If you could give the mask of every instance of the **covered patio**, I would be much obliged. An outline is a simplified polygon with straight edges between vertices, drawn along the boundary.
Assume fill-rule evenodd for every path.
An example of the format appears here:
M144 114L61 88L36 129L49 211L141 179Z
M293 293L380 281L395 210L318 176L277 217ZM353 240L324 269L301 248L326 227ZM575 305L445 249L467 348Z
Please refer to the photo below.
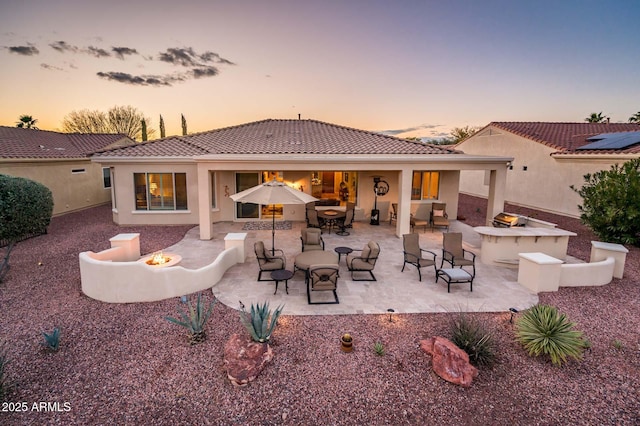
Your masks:
M387 222L375 227L366 222L354 222L351 234L347 236L324 233L325 250L332 251L340 245L360 249L371 239L379 243L381 252L374 271L377 281L353 281L343 258L340 262L340 277L338 283L339 304L329 305L308 305L303 271L297 271L288 283L288 295L285 291L284 281L280 283L276 295L274 282L257 282L259 268L253 249L254 242L262 239L269 248L272 233L266 226L264 230L243 230L244 223L222 222L213 225L213 239L208 241L200 240L198 227L191 229L182 241L166 249L183 257L181 265L187 268L198 268L211 262L224 248L224 236L231 232L247 232L245 264L235 265L228 270L220 282L213 287L213 293L224 304L237 309L241 301L247 308L252 303L268 301L273 308L284 303L286 315L381 314L392 308L396 313L456 312L462 311L477 312L507 312L510 308L525 309L537 303L539 297L517 283L517 269L486 266L476 259L476 275L471 293L468 284L452 285L450 294L442 279L435 283L435 274L432 267L423 269L420 283L415 267L409 265L401 272L403 264L402 238L396 237L396 225L392 226ZM301 252L300 229L307 226L304 222L291 222L291 230L276 230L276 248L283 249L287 257L287 269L293 270L295 256ZM478 255L480 238L471 227L459 221L452 221L450 232L463 232L464 247ZM429 230L419 233L421 246L438 254L438 268L441 260L442 232ZM315 298L322 298L326 292L320 292ZM326 294L328 301L332 294Z

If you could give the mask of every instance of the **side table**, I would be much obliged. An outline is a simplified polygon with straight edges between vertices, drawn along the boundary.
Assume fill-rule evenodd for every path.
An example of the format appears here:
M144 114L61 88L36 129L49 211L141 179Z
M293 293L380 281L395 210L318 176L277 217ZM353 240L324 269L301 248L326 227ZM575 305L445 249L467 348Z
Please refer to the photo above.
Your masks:
M352 248L339 246L340 247L336 247L334 250L338 255L338 263L340 262L341 256L342 254L347 255L353 252L353 250Z
M271 272L271 277L275 282L275 287L274 296L277 292L279 281L285 281L285 287L287 295L288 293L288 280L293 277L293 272L285 269L277 270Z

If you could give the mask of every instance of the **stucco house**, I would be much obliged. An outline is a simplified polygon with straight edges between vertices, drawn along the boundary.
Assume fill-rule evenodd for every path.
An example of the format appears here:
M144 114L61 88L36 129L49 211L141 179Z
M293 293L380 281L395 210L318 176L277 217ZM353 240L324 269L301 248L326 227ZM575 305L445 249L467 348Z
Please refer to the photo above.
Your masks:
M433 201L446 202L449 217L456 219L461 170L475 170L490 176L488 218L504 209L503 191L510 157L468 155L459 151L314 120L268 119L185 136L173 136L97 153L91 157L94 162L111 169L113 185L113 220L119 224L199 224L201 239L212 239L212 224L221 221L246 221L272 217L270 207L236 203L228 196L267 180L278 179L329 204L343 205L347 202L355 202L365 221L376 203L373 187L375 177L389 183L389 193L377 199L377 203L398 203L397 235L409 232L411 212L427 217ZM287 205L275 207L278 220L305 221L305 206Z
M505 200L511 203L567 216L580 217L578 206L583 200L569 187L573 185L578 188L584 184L583 175L609 169L613 164L621 164L640 155L640 124L613 123L492 122L472 136L458 144L456 148L470 155L506 156L515 158L508 168ZM480 170L462 172L459 189L462 193L485 197L489 194L488 176Z
M54 202L53 216L110 202L111 198L111 177L109 168L104 168L90 159L91 153L108 148L136 143L124 134L69 134L40 130L0 126L0 174L26 178L42 183L52 191Z

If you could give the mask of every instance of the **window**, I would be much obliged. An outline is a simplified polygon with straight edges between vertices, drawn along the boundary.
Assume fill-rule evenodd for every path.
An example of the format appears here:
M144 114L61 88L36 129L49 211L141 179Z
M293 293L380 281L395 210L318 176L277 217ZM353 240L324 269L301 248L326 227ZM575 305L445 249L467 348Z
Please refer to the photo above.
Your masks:
M103 183L103 188L106 189L111 188L111 172L110 168L106 167L104 167L103 169L102 167Z
M439 193L439 181L440 179L439 172L429 172L413 171L412 190L411 200L425 200L438 199Z
M134 178L136 205L136 210L187 210L187 196L186 173L134 173Z

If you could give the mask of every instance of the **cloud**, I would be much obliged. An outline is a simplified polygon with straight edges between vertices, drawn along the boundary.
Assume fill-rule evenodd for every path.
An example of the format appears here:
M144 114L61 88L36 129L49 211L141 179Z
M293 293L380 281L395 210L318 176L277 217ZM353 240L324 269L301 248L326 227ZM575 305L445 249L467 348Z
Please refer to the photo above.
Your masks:
M97 72L98 76L107 80L128 84L142 86L170 86L171 84L166 77L158 76L135 76L128 73L118 72Z
M219 72L217 68L212 66L208 66L204 67L201 67L192 69L191 72L194 78L198 79L199 78L207 77L211 77L215 76L219 74Z
M59 71L63 71L65 70L59 67L43 63L40 64L41 68L49 70Z
M198 62L195 60L199 58L198 57L192 48L169 48L164 52L159 54L159 60L165 62L170 63L174 65L179 65L187 67L192 66L197 66Z
M50 43L49 46L55 50L62 53L66 52L70 52L75 53L79 50L77 46L75 46L71 45L64 41L55 41L57 42Z
M137 50L132 48L124 47L112 47L112 52L114 52L114 56L122 60L124 60L125 55L131 55L138 54Z
M441 127L441 125L437 124L424 124L416 126L400 129L395 129L383 130L379 132L389 135L395 135L407 133L412 132L429 130Z
M14 53L27 56L31 56L39 54L39 50L34 46L30 44L26 46L10 46L5 48L11 53Z
M236 64L224 58L220 57L218 53L208 51L198 56L203 62L209 62L220 63L230 65L234 65Z
M91 45L83 51L91 55L99 58L104 57L111 57L110 53L103 49L92 46Z

